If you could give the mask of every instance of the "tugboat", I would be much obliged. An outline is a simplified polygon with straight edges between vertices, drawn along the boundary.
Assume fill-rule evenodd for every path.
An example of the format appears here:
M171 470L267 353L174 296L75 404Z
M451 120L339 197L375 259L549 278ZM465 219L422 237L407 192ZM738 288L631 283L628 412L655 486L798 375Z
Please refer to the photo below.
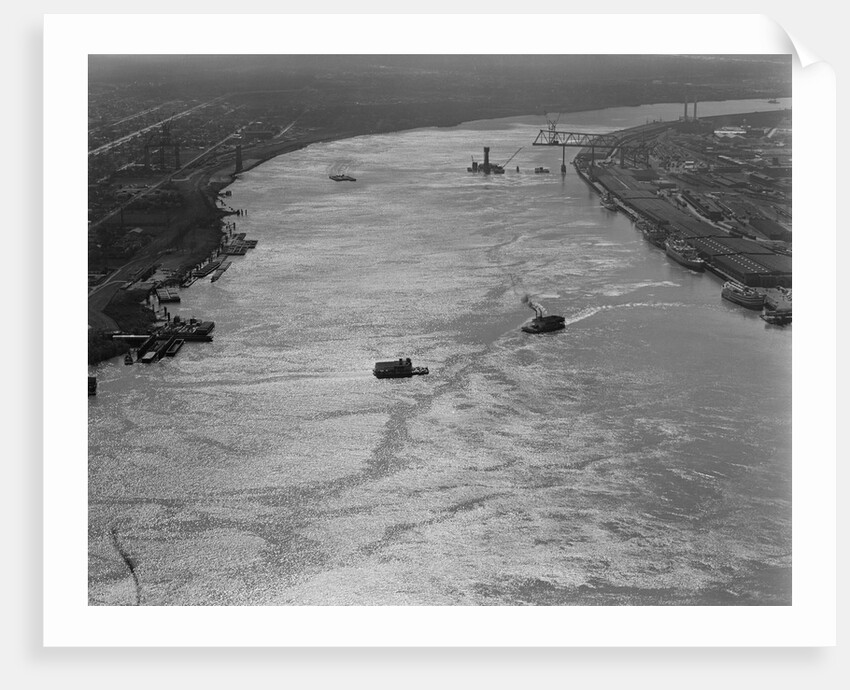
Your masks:
M703 271L705 267L705 263L703 259L699 257L697 252L692 246L682 239L674 237L671 237L666 240L665 247L666 254L680 264L695 271Z
M373 371L374 376L378 378L401 378L410 377L416 375L428 375L430 370L426 367L413 367L410 358L400 358L397 360L376 362Z
M542 307L532 301L526 296L522 301L536 312L536 317L530 322L522 327L521 330L527 333L536 334L560 330L565 328L565 317L556 315L544 315L544 311Z
M723 298L750 309L762 309L764 306L765 298L764 294L754 289L732 281L727 281L723 286L721 293Z

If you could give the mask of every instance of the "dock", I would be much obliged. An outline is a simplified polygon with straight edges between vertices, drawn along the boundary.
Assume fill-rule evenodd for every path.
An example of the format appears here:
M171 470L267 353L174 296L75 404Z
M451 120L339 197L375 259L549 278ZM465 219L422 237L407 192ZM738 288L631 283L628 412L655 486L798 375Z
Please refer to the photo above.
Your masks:
M222 263L220 267L216 269L211 278L211 282L216 282L223 274L232 264L232 261L227 261Z
M204 277L208 275L214 271L220 266L221 262L216 260L214 260L197 269L193 270L193 276L197 278Z
M181 300L179 293L175 288L167 287L159 287L155 292L160 303L173 302L179 303Z
M221 252L227 255L243 255L247 253L247 250L255 248L258 244L258 240L250 240L246 239L246 233L236 233L230 236L229 240L222 245Z
M731 233L719 224L698 216L686 207L686 201L664 189L649 171L594 165L576 161L574 165L579 176L597 192L610 195L617 205L618 210L640 225L654 228L665 236L676 235L694 247L708 270L725 280L732 280L750 287L791 289L791 258L788 254L775 250L771 244Z
M209 342L213 340L212 333L215 327L215 321L202 321L192 318L187 321L175 316L175 319L162 326L152 333L145 335L136 335L131 337L138 339L144 339L138 347L137 354L137 361L148 364L156 362L165 356L170 357L176 356L185 343L190 341L199 342Z

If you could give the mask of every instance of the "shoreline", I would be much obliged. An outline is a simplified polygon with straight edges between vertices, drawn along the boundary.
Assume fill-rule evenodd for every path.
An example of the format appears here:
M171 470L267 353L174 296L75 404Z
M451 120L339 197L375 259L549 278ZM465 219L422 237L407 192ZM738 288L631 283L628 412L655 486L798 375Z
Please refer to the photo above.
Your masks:
M260 144L242 151L243 169L235 172L235 154L191 173L181 183L186 185L186 206L180 217L165 230L160 241L138 253L123 268L128 272L146 265L164 268L181 278L219 249L224 234L225 219L238 211L222 209L218 203L222 192L242 175L273 159L302 149L314 144L331 142L357 137L404 132L427 128L450 128L473 122L498 119L535 116L535 113L513 111L507 108L499 112L470 112L467 117L434 118L425 116L417 123L395 123L381 122L379 127L364 127L341 131L319 130L298 140ZM106 313L119 291L116 286L103 298L93 301L91 297L101 289L96 286L89 294L89 329L92 334L105 334L122 325ZM108 350L93 358L90 346L89 365L124 353L116 350L108 355ZM592 112L600 108L592 107L560 111L565 114ZM628 105L608 105L600 109L634 106ZM641 129L641 125L619 131ZM114 283L119 280L113 276L109 282ZM115 277L123 270L117 269Z

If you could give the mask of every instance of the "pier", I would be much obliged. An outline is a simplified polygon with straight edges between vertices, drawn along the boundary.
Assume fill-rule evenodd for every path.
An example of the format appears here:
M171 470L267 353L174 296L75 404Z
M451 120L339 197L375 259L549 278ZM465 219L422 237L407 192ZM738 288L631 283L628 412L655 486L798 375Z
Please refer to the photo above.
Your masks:
M159 287L161 288L156 288L155 293L160 303L179 303L181 300L179 293L176 289L169 287Z
M161 326L151 333L147 334L113 334L112 338L129 343L137 347L136 356L136 361L144 363L154 363L166 356L171 357L176 356L184 344L189 341L200 342L209 342L213 340L212 332L216 326L214 321L202 321L192 318L186 321L175 315L174 319Z
M232 261L226 261L214 272L211 278L211 282L216 282L223 274L232 264Z
M633 221L651 243L663 249L668 238L674 237L690 245L704 262L705 268L725 281L730 280L759 290L765 295L768 308L785 312L791 311L792 263L790 245L790 231L769 219L782 211L783 222L790 222L790 214L776 205L786 199L789 187L780 183L781 177L773 179L755 171L736 176L725 169L727 156L715 155L715 149L710 147L701 156L686 147L706 146L686 139L696 126L692 120L685 123L656 124L611 136L599 135L592 140L553 131L542 131L534 145L586 146L572 161L577 174L606 201L606 208L622 213ZM641 155L629 165L623 150L625 141L639 147ZM672 142L676 142L677 150L687 150L689 159L678 165L671 156ZM619 166L614 160L619 151Z

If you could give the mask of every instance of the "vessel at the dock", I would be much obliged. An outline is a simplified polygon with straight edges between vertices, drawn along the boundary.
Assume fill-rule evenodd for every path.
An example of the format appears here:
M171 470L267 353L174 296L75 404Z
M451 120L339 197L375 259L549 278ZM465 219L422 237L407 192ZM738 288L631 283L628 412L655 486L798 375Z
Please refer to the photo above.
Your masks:
M179 351L183 345L185 341L181 338L175 338L167 348L164 354L169 357L174 357Z
M792 312L789 310L773 310L769 309L765 306L760 316L765 322L771 325L784 326L790 324L792 320Z
M728 280L723 286L721 293L723 298L750 309L763 309L765 298L764 294L752 288Z
M606 209L612 211L617 211L619 207L618 206L614 198L610 193L607 193L602 196L601 201L601 205Z
M204 277L210 274L220 266L221 262L217 260L214 260L197 269L192 273L196 277Z
M228 268L232 265L232 261L226 261L214 272L211 278L211 282L216 282Z
M705 262L698 254L695 248L680 238L671 237L666 240L665 247L666 254L680 264L693 270L699 271L703 271L705 267Z
M416 375L425 375L430 373L428 367L413 367L410 358L400 358L396 360L376 362L372 373L378 378L399 378L410 377Z
M666 243L668 234L666 230L652 223L645 221L639 221L637 226L646 240L658 247L666 250Z

